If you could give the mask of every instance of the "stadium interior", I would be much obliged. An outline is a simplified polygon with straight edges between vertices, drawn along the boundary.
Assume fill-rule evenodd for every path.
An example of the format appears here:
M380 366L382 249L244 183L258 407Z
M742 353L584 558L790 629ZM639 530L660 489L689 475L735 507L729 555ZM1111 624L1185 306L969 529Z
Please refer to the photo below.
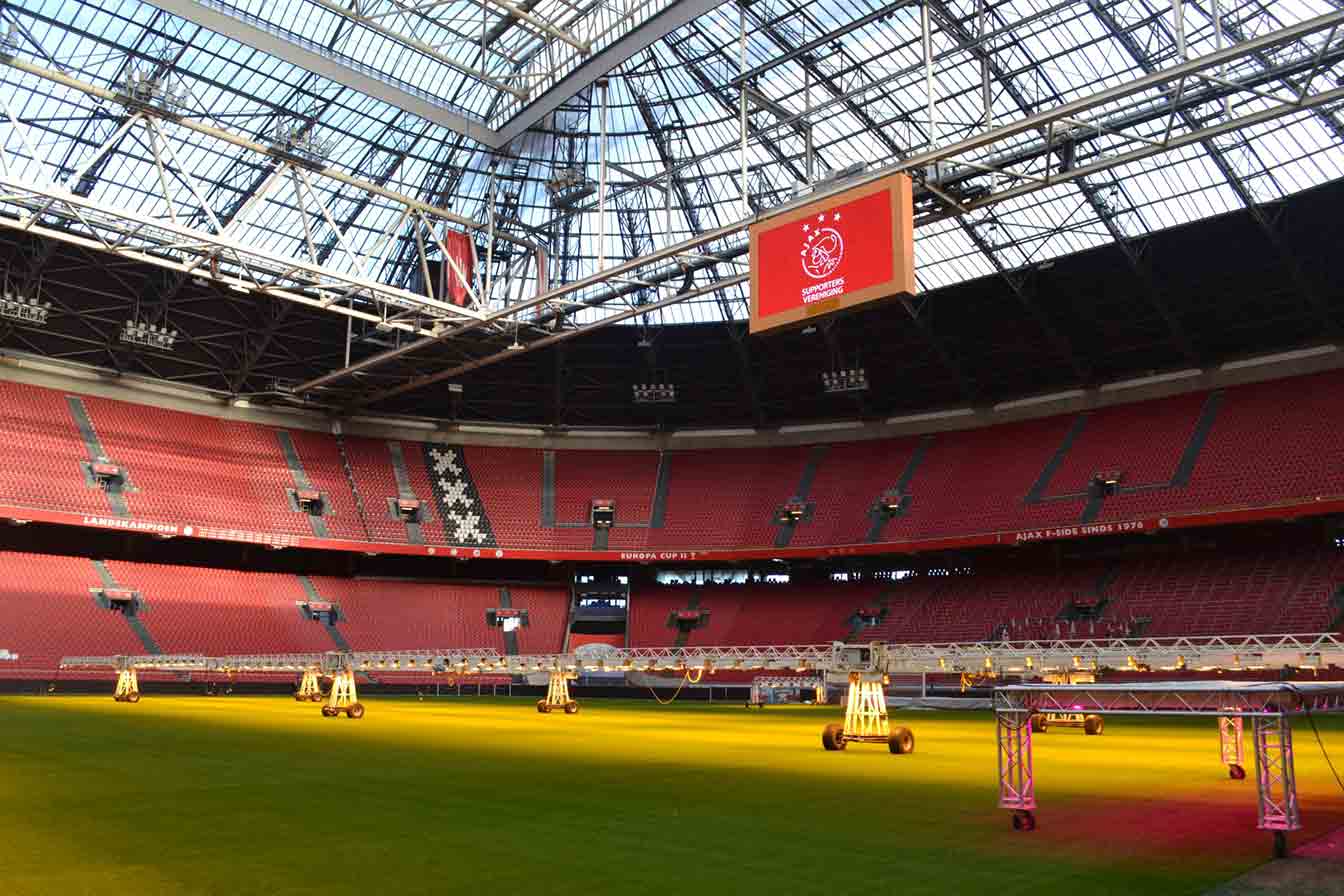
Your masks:
M915 892L1313 893L1344 886L1344 723L1344 542L1344 5L1334 0L658 0L610 4L551 0L19 0L0 4L0 642L0 790L29 822L0 827L15 850L0 891L23 893L339 893L435 886L601 893L888 891L899 881ZM99 814L129 843L98 858L69 834ZM351 828L299 863L328 818ZM226 853L198 854L202 817Z

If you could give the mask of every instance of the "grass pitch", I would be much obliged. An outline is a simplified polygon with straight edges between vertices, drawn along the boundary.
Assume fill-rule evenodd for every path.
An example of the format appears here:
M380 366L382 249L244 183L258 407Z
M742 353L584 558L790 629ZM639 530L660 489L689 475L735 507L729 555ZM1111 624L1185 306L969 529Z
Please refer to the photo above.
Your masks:
M1015 834L997 800L993 718L985 714L909 713L892 716L917 734L916 753L893 757L881 746L852 745L843 754L822 751L819 731L841 715L835 707L746 710L739 706L587 701L578 715L539 715L530 701L469 698L425 701L373 698L363 721L321 718L315 706L277 697L154 697L131 707L106 697L0 697L0 891L11 896L97 894L323 894L520 893L640 896L734 894L1197 894L1267 859L1269 836L1255 830L1254 781L1230 782L1218 761L1215 722L1110 718L1102 738L1060 729L1035 738L1039 831ZM1294 843L1344 824L1344 800L1305 720L1295 726L1297 770L1306 829ZM1344 728L1322 723L1326 749L1344 767Z

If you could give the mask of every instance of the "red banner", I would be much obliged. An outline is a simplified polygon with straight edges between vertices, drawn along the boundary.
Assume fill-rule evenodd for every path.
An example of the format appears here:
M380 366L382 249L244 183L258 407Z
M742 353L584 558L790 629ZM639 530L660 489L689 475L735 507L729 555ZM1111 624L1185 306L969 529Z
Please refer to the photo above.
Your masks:
M443 297L452 304L464 307L468 305L468 291L474 275L474 258L471 241L467 234L459 231L450 230L445 233L444 244L447 251L443 272L444 284Z

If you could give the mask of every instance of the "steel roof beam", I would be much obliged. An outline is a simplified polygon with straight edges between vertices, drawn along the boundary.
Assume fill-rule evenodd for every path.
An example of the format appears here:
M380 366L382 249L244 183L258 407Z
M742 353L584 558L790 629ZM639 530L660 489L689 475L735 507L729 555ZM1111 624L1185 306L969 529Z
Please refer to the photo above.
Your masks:
M1199 357L1179 321L1175 318L1127 236L1119 229L1109 208L1099 200L1095 189L1081 177L1077 182L1080 191L1126 257L1133 271L1145 288L1145 295L1166 325L1173 344L1189 362L1201 367ZM1032 113L1032 105L1018 87L1012 75L1004 71L990 52L985 49L983 40L974 40L941 0L930 0L932 8L944 26L964 48L978 57L1024 115ZM1069 359L1081 382L1086 380L1088 375L1070 349ZM1022 298L1020 279L1003 273L1011 288ZM1045 73L1041 73L1056 103L1063 100ZM1033 301L1026 306L1034 314L1040 314Z
M504 10L513 18L525 22L542 34L562 41L586 56L591 52L591 42L580 39L549 21L532 14L530 10L508 0L477 0L485 5L494 6Z
M155 5L175 15L284 61L450 129L495 150L508 142L482 121L471 118L440 103L430 93L411 90L345 64L320 50L281 36L245 20L218 10L197 0L153 0Z
M492 148L499 148L506 145L599 79L606 76L640 52L664 37L718 7L724 0L676 0L602 49L594 53L552 86L531 100L498 128Z
M1097 93L952 144L914 156L843 185L844 189L881 178L895 171L919 169L1026 132L1047 128L1056 121L1081 117L1084 113L1232 60L1339 25L1344 19L1344 13L1332 13L1259 37L1254 40L1101 91ZM1221 134L1249 127L1293 112L1307 110L1344 99L1344 87L1302 98L1299 102L1272 107L1200 131L1172 136L1165 144L1151 143L1042 179L1021 184L927 220L934 220L988 205L1150 157ZM741 234L750 221L744 220L727 226L706 237L662 250L646 259L632 260L490 316L487 320L503 318L604 281L616 279L659 257L663 258L724 237ZM469 324L377 356L308 382L307 387L322 385L473 330L480 324ZM1160 107L1141 116L1143 120L1170 114L1172 108ZM798 201L811 202L835 190L819 191ZM576 330L560 338L568 338L580 331Z
M782 64L824 48L837 39L868 25L888 17L904 7L918 5L921 0L896 0L800 45L782 47L780 53L772 55L770 59L734 77L726 85L738 88L756 81L762 76ZM757 15L752 15L762 27L771 28L771 24ZM747 8L747 3L742 3L743 8Z
M589 332L707 294L721 288L746 283L749 275L741 274L718 281L712 285L676 295L644 305L631 307L577 329L545 336L515 348L509 347L428 375L422 375L402 384L361 397L346 408L350 410L416 390L490 364L522 355L572 338L582 332Z
M1288 271L1290 278L1312 309L1325 334L1332 338L1340 334L1340 328L1316 288L1307 277L1296 257L1284 243L1278 233L1274 222L1270 220L1244 181L1212 138L1200 140L1200 144L1261 229ZM1151 74L1157 70L1156 64L1134 37L1117 22L1097 0L1089 0L1089 5L1108 31L1144 71ZM1178 114L1189 129L1197 130L1201 123L1188 108L1182 108ZM1303 89L1294 86L1294 93L1300 93ZM1320 114L1321 106L1316 106L1316 113ZM1328 47L1322 46L1322 56ZM1166 30L1160 24L1153 26ZM1309 81L1314 72L1308 72ZM1333 28L1328 36L1333 37Z
M1087 381L1089 373L1072 346L1070 340L1056 327L1030 293L1023 275L1010 272L993 248L966 215L960 215L957 219L963 231L986 258L1022 306L1041 329L1055 354L1069 366L1080 384ZM985 50L983 43L972 36L941 0L925 0L931 13L962 48L987 66L1024 115L1032 113L1030 104L1021 93L1013 79L1000 69L992 54Z
M331 166L314 166L314 170L322 176L402 204L413 210L432 215L471 230L483 230L485 225L472 219L384 187L380 187ZM15 58L9 58L4 61L13 68L108 102L119 103L121 99L115 92L50 69ZM222 141L267 157L275 158L278 154L273 148L217 127L200 122L188 117L178 117L171 120L175 125L213 139ZM529 249L537 248L534 243L504 234L503 238Z

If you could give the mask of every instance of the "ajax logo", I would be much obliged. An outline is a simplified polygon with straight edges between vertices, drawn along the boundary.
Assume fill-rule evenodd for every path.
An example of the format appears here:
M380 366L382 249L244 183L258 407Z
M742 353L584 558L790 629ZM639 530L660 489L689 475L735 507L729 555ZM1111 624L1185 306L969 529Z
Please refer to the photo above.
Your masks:
M805 236L800 254L803 271L812 279L822 279L831 275L842 262L844 254L844 243L842 235L836 227L827 225L827 215L819 213L815 222L804 224L803 229ZM838 225L841 215L837 212L830 216L830 224Z

